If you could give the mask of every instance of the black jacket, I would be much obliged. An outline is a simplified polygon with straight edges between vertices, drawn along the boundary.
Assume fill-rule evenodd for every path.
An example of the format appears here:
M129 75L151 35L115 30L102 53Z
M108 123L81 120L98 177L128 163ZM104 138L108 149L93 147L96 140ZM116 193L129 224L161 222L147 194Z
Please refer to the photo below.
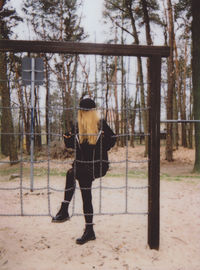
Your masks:
M89 177L93 179L98 178L105 175L109 167L108 156L108 151L115 145L116 139L115 135L111 129L107 124L105 120L100 120L99 127L100 125L100 129L97 141L95 145L90 145L86 142L80 144L78 134L78 128L74 129L73 130L70 138L64 138L64 141L67 148L71 148L75 149L75 159L73 163L73 167L75 168L76 178L79 179L85 177Z

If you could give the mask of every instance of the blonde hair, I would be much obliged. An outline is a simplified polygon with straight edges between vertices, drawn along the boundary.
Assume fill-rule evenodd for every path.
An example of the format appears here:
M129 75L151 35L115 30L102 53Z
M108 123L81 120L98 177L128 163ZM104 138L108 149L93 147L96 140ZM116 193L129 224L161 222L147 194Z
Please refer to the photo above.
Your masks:
M97 139L99 130L99 122L100 118L98 112L95 110L79 110L78 113L78 119L79 137L80 143L83 143L84 141L88 141L88 143L93 145L96 144Z

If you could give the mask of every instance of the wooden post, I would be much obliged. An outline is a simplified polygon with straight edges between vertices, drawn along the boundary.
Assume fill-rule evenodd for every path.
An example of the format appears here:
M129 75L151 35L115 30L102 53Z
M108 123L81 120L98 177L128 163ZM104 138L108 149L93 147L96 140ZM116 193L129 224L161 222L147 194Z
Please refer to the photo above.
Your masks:
M109 44L100 44L68 42L35 41L5 40L1 40L0 45L0 52L5 52L9 51L14 53L17 52L53 53L78 54L83 54L128 56L150 57L151 83L150 92L150 96L149 127L149 133L150 133L148 145L149 164L148 165L148 180L149 184L148 195L148 243L151 249L159 249L160 213L160 138L160 95L161 73L161 58L170 56L170 48L166 46L151 46L131 45Z
M113 44L87 43L75 42L43 41L11 40L1 40L0 45L0 52L4 52L8 51L13 52L24 52L47 53L55 53L78 54L86 54L105 55L128 56L134 56L147 57L154 56L158 55L164 57L169 57L169 47L165 46L149 46L135 45Z
M148 169L148 183L149 184L148 195L148 244L151 249L159 249L160 219L160 96L161 74L161 56L150 56L150 74L151 78L150 95L149 125L149 150L148 154L149 158Z

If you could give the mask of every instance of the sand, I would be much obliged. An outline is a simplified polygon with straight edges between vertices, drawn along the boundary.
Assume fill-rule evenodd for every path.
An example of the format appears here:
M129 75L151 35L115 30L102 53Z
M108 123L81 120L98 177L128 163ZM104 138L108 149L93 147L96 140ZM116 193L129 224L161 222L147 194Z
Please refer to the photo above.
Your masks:
M138 270L200 270L200 178L191 172L194 155L194 151L181 149L175 155L175 162L169 164L162 159L161 167L160 234L160 250L151 250L147 243L147 215L142 213L147 212L147 189L132 189L128 191L128 198L127 205L128 211L140 213L139 215L108 214L123 212L126 206L126 189L110 190L102 189L101 208L99 202L99 188L93 190L93 198L95 213L98 213L100 207L102 212L107 215L95 215L94 219L95 225L96 240L79 247L75 242L77 237L81 236L84 228L84 221L83 216L74 216L67 222L60 224L51 223L51 216L0 217L0 270L7 270L69 270L101 269ZM62 192L53 191L48 195L46 190L40 190L31 192L27 189L23 193L23 213L28 214L48 214L48 201L50 197L51 213L56 214L63 196ZM20 193L18 189L14 191L0 191L0 202L1 208L0 213L18 214L21 210L20 205ZM132 169L137 171L137 175L131 174L129 178L129 185L133 187L145 187L147 183L144 171L144 164L134 164ZM108 176L103 179L102 185L109 187L121 187L124 183L124 178L121 174L117 176L113 174L119 172L123 169L118 166L113 166ZM53 187L62 190L64 183L64 176L51 176L50 180ZM0 187L17 186L19 182L17 178L9 181L3 176L0 182ZM76 190L75 213L82 213L82 207L79 190ZM46 177L36 177L35 186L40 187L45 183ZM138 159L143 159L141 150L133 150ZM113 151L110 156L114 160L117 153ZM93 187L98 187L99 183L97 179ZM131 157L134 153L129 153Z

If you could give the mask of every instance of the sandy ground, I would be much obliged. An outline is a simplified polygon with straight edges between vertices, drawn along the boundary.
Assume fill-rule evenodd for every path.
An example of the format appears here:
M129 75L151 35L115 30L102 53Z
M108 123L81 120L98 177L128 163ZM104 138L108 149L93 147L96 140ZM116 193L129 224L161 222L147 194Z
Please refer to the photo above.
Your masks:
M175 161L169 164L165 161L162 154L161 170L160 241L160 247L159 251L149 249L147 241L147 194L145 169L146 165L142 163L138 164L131 163L129 167L131 172L128 179L128 185L134 189L119 188L125 186L125 181L123 164L113 164L109 173L102 181L102 187L114 187L120 189L99 189L100 184L98 180L94 182L93 199L95 213L99 213L99 209L107 215L95 215L94 220L97 240L89 242L82 246L76 245L75 240L82 234L84 226L83 216L74 216L68 221L62 224L51 223L51 216L0 217L0 270L7 270L69 270L99 269L140 270L200 270L200 178L191 172L194 156L194 151L181 149L175 153ZM23 192L22 197L19 190L7 191L0 191L0 214L19 214L23 209L24 214L48 214L50 205L51 215L56 214L63 196L63 192L52 191L48 195L46 190L37 190L33 192L28 191L29 184L28 177L24 176L23 186L28 187ZM9 180L9 175L2 174L0 181L0 187L19 187L19 178ZM50 186L60 190L64 188L64 176L50 176ZM77 190L74 203L71 208L77 214L82 213L82 207L79 190ZM128 152L129 158L143 160L142 150L138 148ZM125 152L121 151L120 155L114 150L110 155L110 160L124 160ZM47 177L40 176L35 178L35 188L43 187ZM118 215L126 209L130 212L139 213L132 215ZM23 208L21 209L20 199L23 198ZM58 171L61 165L54 164ZM6 169L4 165L0 169Z

